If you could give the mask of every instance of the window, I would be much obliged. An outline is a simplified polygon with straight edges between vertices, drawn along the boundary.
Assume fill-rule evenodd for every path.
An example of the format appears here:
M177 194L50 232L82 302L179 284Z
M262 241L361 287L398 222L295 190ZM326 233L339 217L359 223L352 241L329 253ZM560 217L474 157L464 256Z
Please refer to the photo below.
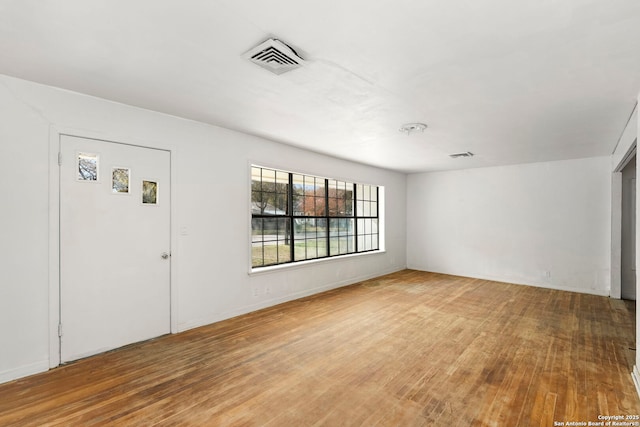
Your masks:
M379 246L378 187L270 169L256 166L251 166L252 268L378 250Z

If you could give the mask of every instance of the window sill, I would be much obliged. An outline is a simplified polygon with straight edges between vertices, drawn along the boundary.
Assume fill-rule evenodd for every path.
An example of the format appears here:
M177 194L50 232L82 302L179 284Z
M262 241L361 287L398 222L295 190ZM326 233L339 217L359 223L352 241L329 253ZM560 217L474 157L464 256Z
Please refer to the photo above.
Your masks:
M357 257L381 255L386 253L386 250L379 250L375 251L366 252L330 257L296 262L256 268L250 268L248 272L249 275L256 275L279 272L285 270L290 270L304 268L314 264L329 262L344 261Z

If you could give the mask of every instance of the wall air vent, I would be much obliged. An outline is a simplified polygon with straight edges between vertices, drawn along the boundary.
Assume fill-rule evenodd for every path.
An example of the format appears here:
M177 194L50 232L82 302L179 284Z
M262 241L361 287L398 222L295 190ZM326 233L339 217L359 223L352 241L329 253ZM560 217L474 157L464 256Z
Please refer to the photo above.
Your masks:
M450 157L456 159L454 158L472 157L474 156L474 154L470 152L463 152L461 153L449 154Z
M262 43L246 52L243 56L258 65L278 75L282 74L302 66L304 61L293 49L281 41L277 39L270 38Z

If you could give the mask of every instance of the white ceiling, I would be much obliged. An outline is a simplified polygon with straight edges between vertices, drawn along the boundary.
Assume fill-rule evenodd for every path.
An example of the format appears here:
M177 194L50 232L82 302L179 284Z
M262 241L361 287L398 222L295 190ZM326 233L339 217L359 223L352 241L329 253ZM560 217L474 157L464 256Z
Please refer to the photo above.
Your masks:
M463 168L598 156L611 154L633 108L640 89L640 0L321 0L0 0L0 73L238 130L339 157L406 172ZM270 36L286 42L306 59L305 67L277 76L244 59L242 54ZM430 127L424 132L408 136L397 130L406 122L425 122ZM470 150L476 157L452 160L448 154Z

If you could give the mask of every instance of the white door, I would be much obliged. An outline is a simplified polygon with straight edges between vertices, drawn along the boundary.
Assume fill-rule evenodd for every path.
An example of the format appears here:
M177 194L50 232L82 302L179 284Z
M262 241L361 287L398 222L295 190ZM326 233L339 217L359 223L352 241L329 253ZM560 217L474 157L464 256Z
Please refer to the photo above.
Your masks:
M170 153L166 151L63 135L60 144L60 305L61 327L61 361L66 362L171 332L170 330Z

